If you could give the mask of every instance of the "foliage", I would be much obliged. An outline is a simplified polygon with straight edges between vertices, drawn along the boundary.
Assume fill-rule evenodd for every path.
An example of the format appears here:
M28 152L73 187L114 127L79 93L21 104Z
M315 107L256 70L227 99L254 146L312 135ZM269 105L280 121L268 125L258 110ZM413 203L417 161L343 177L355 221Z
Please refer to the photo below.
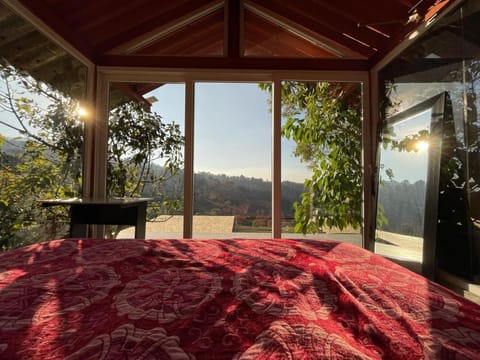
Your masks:
M154 218L163 213L176 213L182 206L178 198L168 198L162 195L162 184L182 167L182 149L184 141L179 125L174 123L168 124L162 122L160 115L150 111L142 104L132 101L120 105L111 111L109 122L108 162L107 180L109 196L128 197L135 197L143 194L147 183L155 201L149 205L148 218ZM162 173L152 171L153 162L163 160ZM112 232L111 236L116 236L121 229L120 227L110 227Z
M46 240L52 234L65 233L66 214L62 209L55 209L49 212L42 211L38 203L40 198L63 197L72 193L72 186L65 183L62 168L46 156L46 146L29 140L25 145L24 150L17 158L16 165L1 164L0 179L0 212L2 220L0 227L0 248L5 249L16 246L20 246L39 241ZM39 223L43 224L40 232L38 228Z
M165 159L163 166L166 171L159 176L162 181L168 172L171 176L177 171L182 163L181 151L183 144L183 137L177 124L164 124L158 114L148 111L145 106L136 102L127 102L112 110L109 122L108 171L109 195L120 196L132 196L142 190L146 182L151 182L156 180L150 169L154 160Z
M362 174L361 159L362 119L360 103L360 86L351 87L327 82L291 82L282 83L282 115L286 120L281 133L288 139L292 139L296 144L294 155L307 164L312 173L311 178L306 180L304 184L306 191L302 193L300 202L294 203L296 224L294 230L304 233L316 233L327 227L337 227L341 229L350 226L357 228L362 225L361 207L362 197ZM260 85L264 89L269 89L268 85Z

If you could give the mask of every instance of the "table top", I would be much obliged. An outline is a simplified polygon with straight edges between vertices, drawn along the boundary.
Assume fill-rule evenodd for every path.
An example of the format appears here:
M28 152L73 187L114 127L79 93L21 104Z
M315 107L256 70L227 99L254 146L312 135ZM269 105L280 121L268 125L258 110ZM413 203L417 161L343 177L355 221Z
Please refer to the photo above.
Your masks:
M80 205L84 204L93 205L135 205L145 203L154 199L152 198L123 198L111 197L113 198L101 199L85 199L79 198L57 199L45 199L40 201L43 206L64 205Z

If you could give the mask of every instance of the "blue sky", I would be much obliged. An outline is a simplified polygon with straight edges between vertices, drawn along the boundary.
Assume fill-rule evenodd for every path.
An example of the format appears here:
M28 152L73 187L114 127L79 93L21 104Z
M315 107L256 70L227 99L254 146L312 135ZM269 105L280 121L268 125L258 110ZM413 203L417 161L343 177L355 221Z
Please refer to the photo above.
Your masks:
M241 175L271 180L271 115L269 107L269 93L260 90L257 83L196 83L195 88L194 170L198 172L205 171L217 174L236 175ZM153 106L153 110L162 116L166 122L174 121L184 127L184 84L168 84L151 92L148 96L155 96L158 100ZM294 142L283 140L282 145L282 179L299 182L308 176L308 170L292 154L294 147Z
M385 165L380 174L381 178L387 181L389 181L385 173L385 169L389 168L393 170L394 177L393 180L400 182L407 180L411 183L421 180L426 181L428 166L428 153L425 148L416 152L396 151L382 148L381 163ZM431 110L429 110L415 115L399 122L394 125L395 139L402 139L409 135L418 134L419 130L430 130Z

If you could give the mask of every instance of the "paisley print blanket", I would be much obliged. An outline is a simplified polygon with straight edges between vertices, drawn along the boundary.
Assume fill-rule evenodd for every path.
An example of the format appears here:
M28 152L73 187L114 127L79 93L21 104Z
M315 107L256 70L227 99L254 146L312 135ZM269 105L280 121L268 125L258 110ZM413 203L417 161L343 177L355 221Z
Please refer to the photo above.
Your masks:
M370 252L350 244L326 241L273 239L183 240L141 240L67 239L47 242L18 249L0 255L0 359L261 359L480 359L480 307L436 284Z

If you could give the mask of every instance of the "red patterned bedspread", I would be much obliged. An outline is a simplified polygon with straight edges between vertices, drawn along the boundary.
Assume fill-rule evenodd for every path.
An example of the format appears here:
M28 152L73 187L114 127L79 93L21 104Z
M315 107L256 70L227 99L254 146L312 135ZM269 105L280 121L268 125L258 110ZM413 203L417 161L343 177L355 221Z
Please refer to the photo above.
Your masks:
M0 359L328 359L480 359L480 307L427 280L385 259L352 245L327 241L281 240L58 240L14 250L0 255Z

